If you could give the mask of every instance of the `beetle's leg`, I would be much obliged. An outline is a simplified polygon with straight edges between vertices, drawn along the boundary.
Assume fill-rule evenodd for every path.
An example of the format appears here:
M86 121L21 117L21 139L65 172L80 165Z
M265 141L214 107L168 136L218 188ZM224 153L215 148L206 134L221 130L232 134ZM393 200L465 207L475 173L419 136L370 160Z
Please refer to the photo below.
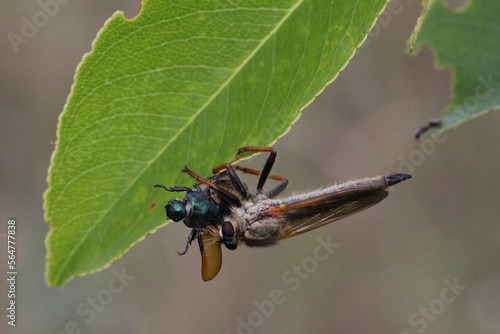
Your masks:
M166 191L173 192L180 192L184 191L188 192L192 191L192 189L187 187L177 186L172 187L168 188L165 186L160 184L158 185L154 185L154 187L159 187L165 189Z
M188 248L192 241L197 235L198 231L197 229L192 229L188 237L185 249L183 252L178 252L179 257L180 256L185 254L188 250Z
M198 239L198 243L200 248L200 253L202 253L203 255L204 249L204 248L201 236L205 230L204 228L203 228L199 230L197 235Z

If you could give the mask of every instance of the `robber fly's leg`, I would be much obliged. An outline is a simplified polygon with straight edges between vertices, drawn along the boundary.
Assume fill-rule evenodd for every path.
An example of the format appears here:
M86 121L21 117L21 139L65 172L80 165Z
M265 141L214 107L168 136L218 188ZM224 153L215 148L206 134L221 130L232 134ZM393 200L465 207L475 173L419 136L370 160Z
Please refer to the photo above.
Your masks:
M192 241L196 236L198 232L198 230L196 229L192 229L188 237L185 249L183 252L177 252L179 256L184 255L188 250L188 248Z
M244 154L254 152L252 153L263 152L277 152L271 147L263 147L251 146L247 146L245 147L239 148L236 156L230 163L231 164L238 161Z
M241 207L241 202L236 196L225 190L220 188L210 181L199 176L193 172L186 166L185 167L185 168L181 171L186 173L200 183L207 185L209 187L220 194L226 197L226 199L238 207Z
M243 183L233 167L229 164L227 164L226 167L227 173L236 189L243 198L247 198L248 194L246 189Z
M268 192L267 197L271 198L278 195L280 193L287 187L289 181L283 177L271 174L267 178L279 181L280 181L280 183ZM235 169L244 173L260 176L261 175L261 171L259 171L249 168L238 165L233 166Z
M271 151L269 156L263 168L260 176L259 179L257 187L257 193L261 195L263 187L268 177L276 159L277 152L273 150L274 151Z
M225 168L227 169L227 166L231 165L239 160L245 153L254 152L270 152L270 156L268 157L260 175L257 187L257 193L260 194L267 179L274 163L276 158L277 152L271 147L265 147L247 146L239 149L235 158L228 164L218 166L213 169L214 174Z
M188 192L192 191L192 189L187 187L177 186L168 188L165 186L160 184L158 185L154 185L154 187L159 187L165 189L166 191L173 192L180 192L184 191Z
M237 174L232 166L228 163L229 164L222 164L214 168L212 172L216 175L217 174L222 170L226 169L228 175L236 189L243 198L247 198L248 194L246 188L240 178Z
M283 178L283 180L275 187L268 192L267 197L272 198L276 196L284 190L287 186L289 181L288 180Z
M276 151L271 147L263 147L249 146L245 146L247 147L240 148L237 153L235 157L232 161L227 164L222 164L218 166L213 169L213 173L216 174L222 170L225 169L228 164L231 165L240 160L243 155L247 153L253 152L257 153L258 152L274 152L274 155L276 155Z

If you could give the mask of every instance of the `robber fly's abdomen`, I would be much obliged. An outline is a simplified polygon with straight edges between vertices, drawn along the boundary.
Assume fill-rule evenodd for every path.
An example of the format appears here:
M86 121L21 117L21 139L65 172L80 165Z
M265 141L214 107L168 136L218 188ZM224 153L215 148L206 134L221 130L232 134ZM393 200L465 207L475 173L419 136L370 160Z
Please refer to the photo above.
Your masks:
M362 179L353 180L324 189L325 192L329 189L333 189L338 191L349 190L357 188L369 188L384 189L388 187L387 181L386 180L386 176L382 175L378 175L380 176L362 178Z
M359 179L349 181L313 191L293 196L286 199L276 200L280 204L288 205L308 199L324 195L336 193L355 189L360 188L381 189L385 189L389 187L386 176L382 175L373 177L367 177Z

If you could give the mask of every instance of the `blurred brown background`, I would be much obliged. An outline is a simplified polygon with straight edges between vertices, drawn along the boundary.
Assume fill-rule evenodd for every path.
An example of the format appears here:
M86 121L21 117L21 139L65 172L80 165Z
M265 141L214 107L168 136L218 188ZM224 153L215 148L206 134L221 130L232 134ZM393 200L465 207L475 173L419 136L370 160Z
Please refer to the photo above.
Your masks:
M348 66L303 113L288 133L274 145L280 154L275 172L291 179L291 191L299 192L354 177L371 176L386 172L411 170L414 178L398 186L388 199L365 212L285 242L281 246L269 249L240 248L234 252L225 251L223 268L215 281L203 283L200 276L200 257L195 247L182 258L175 253L183 248L188 231L181 223L172 223L138 244L106 270L70 281L63 289L47 287L44 279L45 239L48 227L43 218L43 194L59 116L69 93L76 67L106 20L117 10L123 10L129 18L135 16L141 7L138 1L69 1L16 52L6 37L9 32L20 34L24 17L31 19L41 8L37 1L3 1L1 6L0 175L1 267L6 276L6 229L8 218L17 220L17 327L7 326L6 314L7 296L5 279L1 280L1 333L140 333L500 333L500 327L500 223L500 179L497 174L500 163L500 115L491 113L447 133L441 143L430 142L417 148L412 132L446 107L450 93L450 72L434 70L432 53L426 49L416 58L404 54L405 43L421 10L417 1L400 1L397 12L384 12L376 33L372 34ZM323 262L314 259L315 250L320 244L318 237L341 245ZM259 167L265 157L253 159L247 165ZM293 272L294 266L305 266L302 276ZM271 296L279 290L282 298L273 304ZM130 276L120 281L115 277L123 272ZM293 278L293 285L282 277Z

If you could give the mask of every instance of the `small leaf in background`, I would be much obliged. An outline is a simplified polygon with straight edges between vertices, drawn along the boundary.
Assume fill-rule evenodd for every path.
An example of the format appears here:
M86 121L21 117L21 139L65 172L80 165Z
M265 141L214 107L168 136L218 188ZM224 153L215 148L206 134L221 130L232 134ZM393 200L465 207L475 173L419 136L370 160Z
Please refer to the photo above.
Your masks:
M84 56L78 68L71 94L60 118L57 146L52 158L45 201L46 219L51 226L47 241L48 256L46 276L49 284L59 286L75 276L91 273L106 267L142 238L166 223L164 204L178 195L152 188L156 184L192 186L193 180L179 171L186 165L202 176L209 176L211 168L232 158L239 147L247 145L267 146L288 131L303 109L335 78L364 40L387 1L290 0L286 1L180 1L150 0L144 2L140 14L130 21L118 12L106 23L94 42L92 52Z
M432 2L431 0L422 0L422 3L423 9L421 14L417 21L411 36L409 40L408 41L408 53L412 52L418 36L419 32Z
M453 89L451 105L442 114L442 123L440 127L431 129L423 137L433 134L441 133L492 110L500 109L500 22L498 15L500 11L500 2L496 0L471 0L466 6L455 11L447 7L444 1L439 0L432 3L419 32L415 45L416 52L424 45L428 46L433 50L438 68L450 68L453 78Z

